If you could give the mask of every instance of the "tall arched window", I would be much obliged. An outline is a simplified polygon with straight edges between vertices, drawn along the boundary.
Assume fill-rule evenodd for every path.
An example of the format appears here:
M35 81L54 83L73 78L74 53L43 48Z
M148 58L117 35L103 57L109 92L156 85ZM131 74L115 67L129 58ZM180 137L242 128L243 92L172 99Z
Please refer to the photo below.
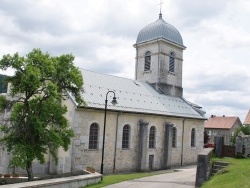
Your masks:
M195 134L195 128L192 128L191 133L191 147L195 147L195 136L196 132Z
M89 149L98 149L98 135L99 127L97 123L92 123L90 127L89 134Z
M149 148L155 148L155 138L156 130L155 126L151 126L150 128L149 135Z
M145 60L144 71L149 71L151 67L151 55L150 51L147 51L145 54Z
M172 134L172 147L175 148L176 148L176 143L177 139L176 141L177 135L177 131L176 127L173 127Z
M174 72L175 70L175 53L173 52L170 53L169 62L169 70L170 72Z
M129 140L130 134L130 127L127 123L123 128L122 143L122 149L129 149L129 142L130 138Z

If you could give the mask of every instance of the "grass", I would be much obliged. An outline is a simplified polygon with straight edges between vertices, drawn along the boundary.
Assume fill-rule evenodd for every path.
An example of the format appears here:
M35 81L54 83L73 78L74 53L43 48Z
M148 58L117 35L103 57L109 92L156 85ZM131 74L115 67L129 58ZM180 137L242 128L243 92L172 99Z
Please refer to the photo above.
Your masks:
M218 173L210 179L210 180L203 184L202 188L249 188L250 186L250 177L249 179L250 171L250 159L245 159L223 158L214 158L213 161L225 161L230 163L230 165L223 170L222 173ZM88 186L88 188L100 188L106 186L124 181L136 179L144 177L151 176L159 174L165 173L168 171L156 171L152 172L138 173L124 174L106 175L103 177L103 181L97 184Z
M99 188L113 184L129 180L132 180L144 177L156 175L164 173L167 173L167 171L156 171L152 172L148 172L136 173L122 174L108 175L104 175L103 180L103 181L97 184L86 186L89 188Z
M212 160L215 161L223 161L230 162L230 165L224 169L222 173L218 173L210 179L210 180L203 184L202 188L249 188L250 186L250 180L249 176L250 172L250 159L244 159L224 158L216 158Z

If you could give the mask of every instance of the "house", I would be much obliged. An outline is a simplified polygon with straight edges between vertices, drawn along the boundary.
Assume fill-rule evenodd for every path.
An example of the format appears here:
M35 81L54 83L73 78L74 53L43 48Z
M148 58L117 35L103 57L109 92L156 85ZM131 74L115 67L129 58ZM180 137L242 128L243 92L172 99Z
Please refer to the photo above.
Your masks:
M205 131L207 131L210 137L210 142L214 143L213 142L214 140L214 136L218 135L223 136L224 136L224 144L226 145L230 145L231 137L234 133L236 129L242 126L242 124L239 118L240 117L228 116L229 117L223 116L217 116L213 115L206 121L205 122L204 127Z
M136 50L135 75L135 80L98 73L92 71L81 69L84 81L84 85L82 94L87 106L79 106L70 94L68 100L64 101L68 109L66 116L75 132L75 136L68 152L58 148L59 161L57 167L54 163L49 154L43 168L40 164L34 164L33 169L34 173L59 173L72 171L81 169L85 169L89 166L94 167L98 173L103 166L103 173L113 173L129 171L145 171L170 168L173 166L192 164L197 162L197 155L203 148L203 138L205 114L201 107L186 100L183 96L182 80L183 60L183 52L186 48L183 43L182 37L177 29L163 20L161 13L157 20L143 28L138 34L136 42L134 46ZM115 96L118 104L114 106L110 103Z
M243 124L246 125L250 125L250 110L249 110L247 115L246 116L246 117Z

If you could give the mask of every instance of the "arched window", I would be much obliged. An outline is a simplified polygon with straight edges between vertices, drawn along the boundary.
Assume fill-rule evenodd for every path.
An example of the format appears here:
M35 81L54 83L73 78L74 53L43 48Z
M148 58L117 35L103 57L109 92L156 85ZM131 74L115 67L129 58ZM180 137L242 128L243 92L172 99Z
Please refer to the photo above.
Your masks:
M155 148L155 138L156 130L155 126L151 126L150 128L149 135L149 148Z
M195 128L192 128L191 133L191 147L195 147Z
M122 144L122 149L129 149L129 142L130 138L129 140L130 134L130 127L128 124L123 127Z
M169 62L169 70L170 72L174 72L175 70L175 53L173 52L170 53Z
M98 149L98 135L99 127L97 123L92 123L94 124L91 124L89 132L89 149Z
M177 136L177 131L176 127L173 127L172 134L172 147L175 148L176 148L176 144L177 138L176 140Z
M145 54L145 60L144 71L149 71L151 67L151 54L148 50Z

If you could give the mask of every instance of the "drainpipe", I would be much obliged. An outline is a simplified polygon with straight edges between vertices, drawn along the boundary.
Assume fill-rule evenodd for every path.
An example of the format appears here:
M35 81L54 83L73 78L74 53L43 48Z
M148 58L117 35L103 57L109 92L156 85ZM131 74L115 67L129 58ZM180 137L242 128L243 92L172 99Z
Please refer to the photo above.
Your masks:
M160 75L160 63L161 65L160 60L160 47L159 40L157 40L158 46L158 75L156 87L156 90L159 91Z
M76 167L75 166L75 156L74 151L75 147L74 149L75 146L73 144L73 139L71 139L71 163L70 167L71 171L75 171ZM77 104L71 99L73 98L69 98L72 100L74 107L74 109L72 111L71 124L71 128L73 128L74 122L75 124L76 116L75 118L77 109Z
M137 80L138 72L137 73L138 69L138 49L136 45L135 44L136 50L136 56L135 60L136 58L135 69L135 80Z
M115 143L114 152L113 167L113 173L115 173L116 167L116 158L117 148L117 144L118 130L119 114L120 116L121 112L119 113L118 111L116 118L116 130Z
M184 127L186 119L185 117L182 122L182 126L183 124L182 129L182 141L181 154L181 166L183 166L183 157L184 143Z

